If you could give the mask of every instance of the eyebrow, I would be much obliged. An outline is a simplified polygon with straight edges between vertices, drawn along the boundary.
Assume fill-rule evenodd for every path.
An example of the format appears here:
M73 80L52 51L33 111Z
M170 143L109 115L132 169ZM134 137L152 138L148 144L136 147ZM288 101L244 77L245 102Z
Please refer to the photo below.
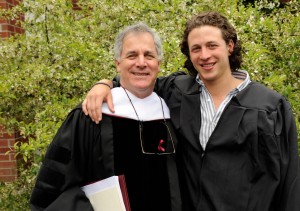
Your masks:
M155 55L157 53L154 51L148 50L150 51L146 51L145 54L147 55L152 54L150 55Z
M134 50L130 51L129 51L125 53L125 56L133 54L136 54L136 51L132 51Z
M211 41L207 42L207 44L218 44L218 42L216 41Z
M150 55L148 54L152 55L155 55L156 54L155 51L149 50L148 50L144 52L144 55ZM137 51L133 50L131 50L127 52L126 51L125 56L126 56L134 54L138 54Z

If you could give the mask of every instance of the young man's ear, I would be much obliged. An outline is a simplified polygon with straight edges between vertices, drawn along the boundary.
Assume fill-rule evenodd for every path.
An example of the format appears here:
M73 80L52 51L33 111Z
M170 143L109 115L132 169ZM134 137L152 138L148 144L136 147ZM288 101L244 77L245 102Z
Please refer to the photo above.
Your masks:
M234 43L231 39L228 44L228 53L229 57L233 52L234 48Z

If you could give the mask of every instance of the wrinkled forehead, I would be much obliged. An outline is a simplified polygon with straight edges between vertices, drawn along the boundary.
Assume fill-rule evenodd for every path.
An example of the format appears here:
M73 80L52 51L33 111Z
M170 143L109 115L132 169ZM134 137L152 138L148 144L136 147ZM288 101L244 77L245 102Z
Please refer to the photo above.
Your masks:
M126 35L123 40L122 52L123 54L123 51L131 50L138 50L153 51L154 53L158 53L157 52L155 44L153 37L150 33L146 32L131 32Z

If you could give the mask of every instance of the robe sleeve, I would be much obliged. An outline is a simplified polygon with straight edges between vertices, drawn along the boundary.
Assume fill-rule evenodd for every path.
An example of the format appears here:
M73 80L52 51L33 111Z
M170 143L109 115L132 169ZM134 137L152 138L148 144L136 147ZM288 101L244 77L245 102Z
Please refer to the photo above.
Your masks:
M283 99L281 104L278 107L277 121L275 127L275 131L279 146L282 171L280 184L278 192L279 197L277 199L278 206L278 210L291 211L299 211L300 207L300 176L298 148L297 133L296 126L292 111L289 103L284 99Z
M93 209L87 197L80 187L94 180L92 172L93 167L93 148L97 147L97 137L99 138L100 129L99 125L94 124L89 117L85 116L81 109L76 108L68 116L58 131L48 148L43 162L37 177L37 180L30 199L31 210L56 210L72 211L93 210Z

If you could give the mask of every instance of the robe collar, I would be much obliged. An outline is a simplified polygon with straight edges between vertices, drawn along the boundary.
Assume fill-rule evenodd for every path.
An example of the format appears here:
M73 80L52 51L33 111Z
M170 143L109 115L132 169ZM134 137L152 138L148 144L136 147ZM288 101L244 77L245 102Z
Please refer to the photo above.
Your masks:
M133 108L123 88L121 87L116 87L111 90L113 98L114 107L115 109L115 113L112 113L105 102L102 107L102 113L112 116L120 117L137 120L146 121L156 120L163 119L170 119L170 112L164 100L162 98L162 105L158 95L154 92L148 97L142 99L135 96L130 91L126 90L134 106ZM135 107L138 117L137 116L134 109ZM163 113L162 108L164 111L164 117Z

